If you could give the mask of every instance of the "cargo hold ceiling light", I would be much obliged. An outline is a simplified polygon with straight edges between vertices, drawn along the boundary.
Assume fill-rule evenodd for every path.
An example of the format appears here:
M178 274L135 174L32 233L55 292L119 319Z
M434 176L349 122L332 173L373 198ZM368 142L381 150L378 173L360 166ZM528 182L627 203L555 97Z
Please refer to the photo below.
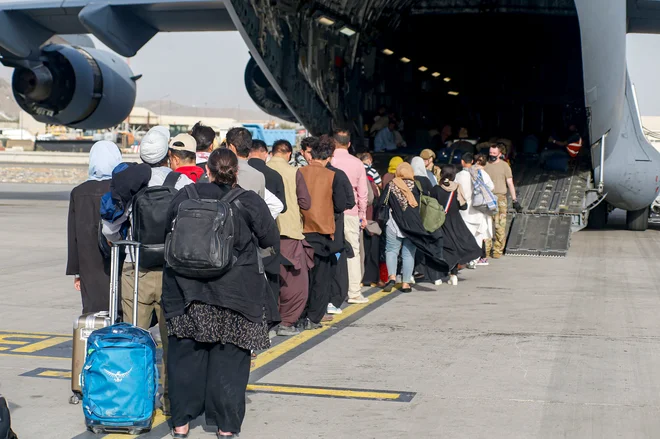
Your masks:
M391 50L386 48L382 50L382 53L388 56L392 55L395 53Z
M458 96L459 94L459 92L455 91L449 91L448 94L452 96Z
M334 25L335 21L330 18L322 15L317 18L317 22L326 26L330 26Z
M443 79L445 83L446 81L447 83L451 81L451 78L450 77L446 77Z
M418 69L419 71L424 72L428 70L429 69L425 66L420 66Z
M434 72L433 71L432 76L436 78L440 76L440 73L438 72Z
M339 31L341 33L349 37L353 36L356 32L356 31L351 28L347 26L343 26Z
M411 60L409 58L403 57L399 59L401 60L400 61L404 63L409 63Z

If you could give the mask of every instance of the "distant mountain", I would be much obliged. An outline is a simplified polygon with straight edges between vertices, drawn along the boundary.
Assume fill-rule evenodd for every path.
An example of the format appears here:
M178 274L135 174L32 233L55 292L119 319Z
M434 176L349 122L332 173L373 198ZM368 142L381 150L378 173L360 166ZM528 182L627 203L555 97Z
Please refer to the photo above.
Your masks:
M1 78L0 79L0 120L11 119L17 119L19 114L19 107L14 98L11 88L11 84L7 81Z
M144 101L135 104L137 106L146 108L157 114L176 116L184 116L215 117L232 118L237 120L264 121L279 120L263 112L258 110L235 108L217 108L193 106L182 105L172 101L166 100L162 101Z

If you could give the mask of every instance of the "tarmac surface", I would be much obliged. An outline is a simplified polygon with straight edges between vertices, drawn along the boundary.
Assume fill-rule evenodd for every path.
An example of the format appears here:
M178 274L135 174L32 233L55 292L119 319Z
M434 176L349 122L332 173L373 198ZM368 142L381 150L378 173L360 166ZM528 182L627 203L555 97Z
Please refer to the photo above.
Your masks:
M503 258L486 267L462 271L458 287L419 284L412 294L386 293L370 288L371 304L346 306L343 315L329 326L291 338L276 337L276 345L255 360L242 438L660 438L660 311L659 228L642 233L624 231L621 215L612 219L609 231L575 233L567 259ZM19 438L129 438L125 435L95 436L85 431L81 405L68 405L72 321L80 312L80 301L70 278L64 275L66 259L66 219L70 186L0 185L0 391L12 404L13 424ZM170 437L166 421L159 415L153 430L140 438ZM211 430L205 431L200 420L191 432L190 439L215 437Z

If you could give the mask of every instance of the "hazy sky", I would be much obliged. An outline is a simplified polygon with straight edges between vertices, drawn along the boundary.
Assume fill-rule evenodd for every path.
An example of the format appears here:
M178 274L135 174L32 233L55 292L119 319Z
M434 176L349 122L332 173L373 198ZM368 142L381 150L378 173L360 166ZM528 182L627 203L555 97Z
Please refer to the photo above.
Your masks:
M212 33L195 33L157 34L130 62L133 72L145 75L138 83L138 101L151 100L171 100L182 104L226 108L239 107L257 109L245 90L243 76L245 67L249 58L249 53L238 32L216 32ZM660 115L660 35L629 35L627 41L629 70L637 89L641 113L645 115ZM10 78L12 70L0 66L0 77Z

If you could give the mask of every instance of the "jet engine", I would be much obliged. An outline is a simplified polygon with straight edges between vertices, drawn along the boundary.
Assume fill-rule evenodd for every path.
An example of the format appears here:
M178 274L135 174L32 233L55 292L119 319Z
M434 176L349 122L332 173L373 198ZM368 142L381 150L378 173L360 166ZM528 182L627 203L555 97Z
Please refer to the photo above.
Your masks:
M127 63L114 54L91 48L52 44L43 48L38 63L30 63L30 67L18 66L13 74L12 83L13 93L19 106L39 122L85 129L95 129L108 128L122 123L129 115L135 102L136 94L136 80L140 77L135 77Z
M282 100L274 88L270 83L254 59L250 58L245 70L244 79L247 92L258 107L266 113L281 119L292 122L297 122L297 120Z

